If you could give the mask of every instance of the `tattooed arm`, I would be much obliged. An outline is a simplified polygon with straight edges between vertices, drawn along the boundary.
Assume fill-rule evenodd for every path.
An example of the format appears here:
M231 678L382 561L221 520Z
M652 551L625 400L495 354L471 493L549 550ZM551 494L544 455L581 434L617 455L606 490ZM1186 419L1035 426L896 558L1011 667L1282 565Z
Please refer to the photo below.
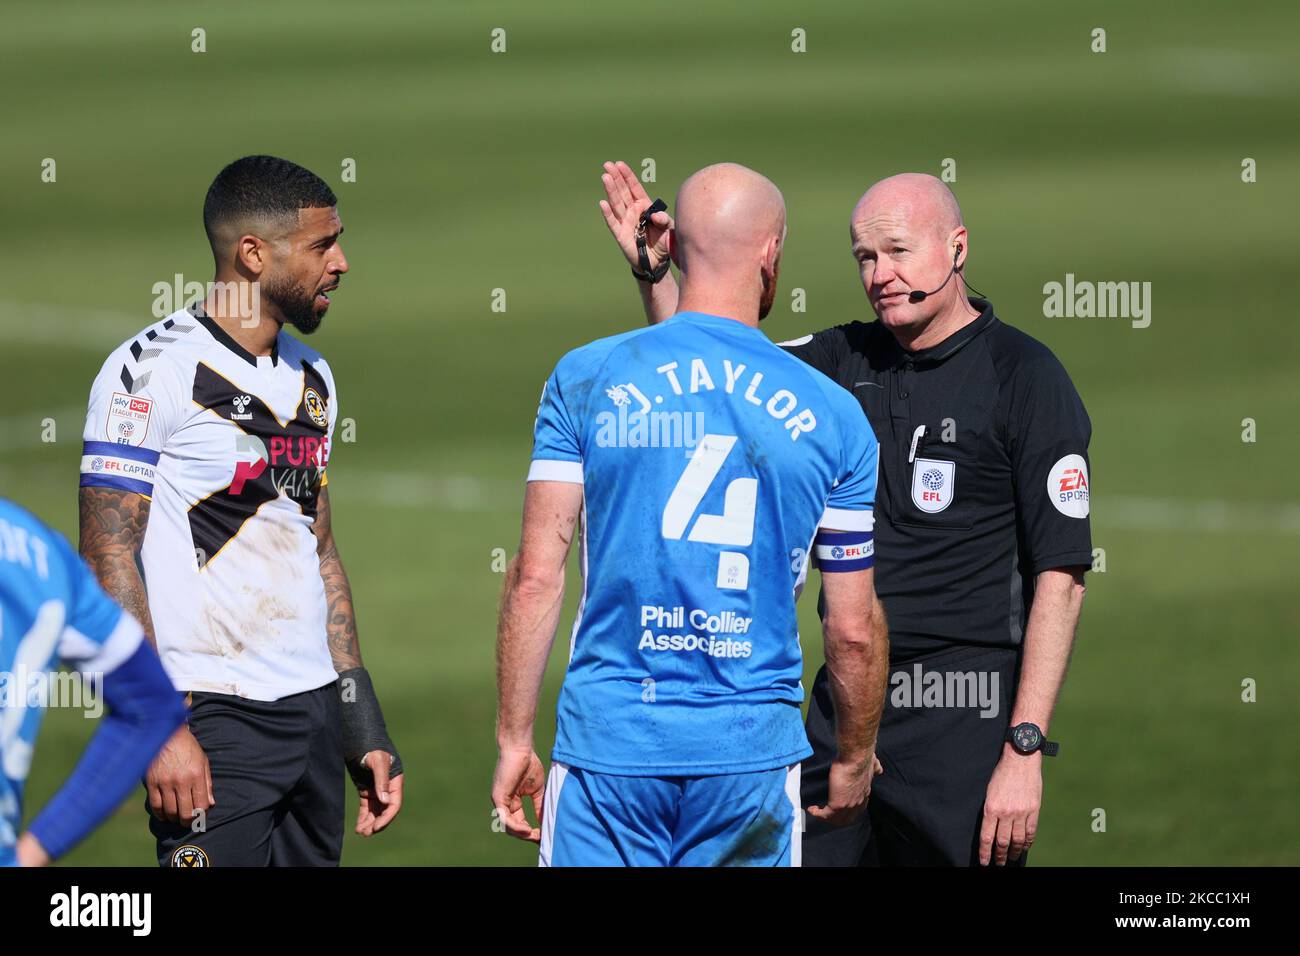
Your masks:
M404 781L404 770L395 746L389 737L379 702L369 675L362 663L350 585L333 537L331 508L327 486L319 490L313 531L317 537L317 548L327 604L327 640L334 668L339 676L344 762L358 790L359 802L355 831L362 836L371 836L384 830L401 810Z
M136 560L142 546L150 509L150 499L135 493L103 487L82 487L79 492L80 554L93 570L105 591L139 621L150 644L157 650L157 643L148 606L146 589Z
M317 550L327 603L327 634L328 644L335 671L339 673L363 666L360 651L350 585L333 537L331 509L327 487L322 487L318 495L316 514L313 530L318 540Z
M79 552L95 573L105 591L139 621L150 644L158 648L148 604L146 590L138 562L150 511L150 499L137 493L102 487L82 487L79 492L80 541ZM199 810L205 811L214 805L209 760L185 724L168 740L144 777L152 812L156 818L189 825Z

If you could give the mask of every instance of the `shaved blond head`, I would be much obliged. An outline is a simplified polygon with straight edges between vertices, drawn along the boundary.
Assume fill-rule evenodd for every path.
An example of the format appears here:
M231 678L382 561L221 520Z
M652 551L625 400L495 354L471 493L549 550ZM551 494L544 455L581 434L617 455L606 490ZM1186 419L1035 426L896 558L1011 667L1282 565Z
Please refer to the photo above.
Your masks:
M784 199L778 188L767 178L747 167L732 163L722 163L703 168L688 178L678 192L675 211L679 261L684 271L719 273L734 271L738 264L758 261L771 238L783 236L786 220Z

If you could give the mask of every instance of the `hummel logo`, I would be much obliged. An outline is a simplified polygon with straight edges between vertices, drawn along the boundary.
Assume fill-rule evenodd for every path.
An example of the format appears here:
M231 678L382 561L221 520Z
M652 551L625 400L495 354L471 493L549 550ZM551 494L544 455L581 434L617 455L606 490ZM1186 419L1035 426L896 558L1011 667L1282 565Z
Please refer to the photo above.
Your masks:
M250 395L238 395L233 398L232 403L235 409L231 416L231 420L252 420L252 413L246 413L245 410L251 401Z

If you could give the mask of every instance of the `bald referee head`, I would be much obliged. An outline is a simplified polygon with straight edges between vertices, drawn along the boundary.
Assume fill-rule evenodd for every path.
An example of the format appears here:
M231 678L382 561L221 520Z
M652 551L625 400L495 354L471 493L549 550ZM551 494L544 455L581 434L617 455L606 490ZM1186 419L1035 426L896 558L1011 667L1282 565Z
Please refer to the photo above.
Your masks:
M682 275L679 309L746 319L754 315L754 324L768 315L774 300L787 219L782 194L770 180L746 166L726 162L702 168L685 181L677 194L675 227L670 238L670 251Z
M859 264L861 280L875 314L903 346L912 351L938 343L979 313L969 305L961 272L969 251L969 239L957 201L947 186L934 176L916 173L903 173L881 180L869 188L853 209L850 225L853 253Z

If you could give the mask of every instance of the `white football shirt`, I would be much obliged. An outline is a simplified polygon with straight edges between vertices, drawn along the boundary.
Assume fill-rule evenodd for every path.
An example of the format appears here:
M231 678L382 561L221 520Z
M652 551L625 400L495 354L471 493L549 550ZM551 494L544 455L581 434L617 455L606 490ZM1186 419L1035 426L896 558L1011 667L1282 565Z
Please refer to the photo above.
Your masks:
M145 329L110 354L92 387L85 429L80 485L132 491L153 499L141 555L148 600L162 663L178 690L214 692L267 701L322 687L336 679L326 638L326 602L312 526L338 410L333 377L323 357L282 330L270 356L257 357L246 351L195 304Z

